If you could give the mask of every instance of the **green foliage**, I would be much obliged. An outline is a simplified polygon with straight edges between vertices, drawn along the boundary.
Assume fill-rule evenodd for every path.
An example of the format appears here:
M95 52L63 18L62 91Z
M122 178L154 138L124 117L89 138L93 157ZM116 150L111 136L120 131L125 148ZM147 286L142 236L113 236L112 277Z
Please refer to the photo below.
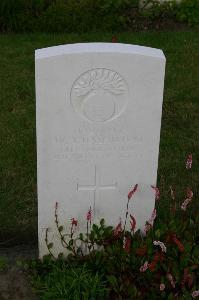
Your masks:
M197 0L182 0L182 1L178 7L177 14L177 19L180 21L186 22L191 25L198 24L199 24L199 1Z
M30 265L33 278L33 284L35 288L41 296L41 299L108 299L172 299L176 295L180 298L189 299L192 291L196 289L196 281L199 274L198 266L199 262L198 243L198 215L192 210L190 219L190 212L183 212L179 210L168 218L169 213L167 210L166 215L169 222L165 222L162 218L156 221L154 227L149 231L145 237L141 235L139 231L132 236L132 239L130 251L125 251L123 244L123 233L115 237L113 228L104 224L104 220L102 220L100 225L93 224L88 240L93 245L104 245L103 250L92 249L89 255L83 256L69 256L64 260L62 255L55 261L50 255L44 257L43 261L33 261ZM161 251L160 247L153 245L153 241L157 239L165 243L167 248L165 253ZM149 263L148 269L144 272L140 272L140 268L147 260ZM175 287L172 287L168 278L168 274L172 274L175 282ZM164 283L166 287L162 293L159 288L160 283ZM173 237L174 233L177 237L179 242L174 242ZM80 237L84 240L84 236Z
M179 2L177 2L174 0L166 1L162 3L159 2L161 1L155 0L145 0L144 5L141 10L142 15L151 19L159 19L168 18L182 22L186 22L190 25L198 24L199 22L199 1L197 0L183 0Z
M87 268L86 264L68 264L61 260L57 260L55 263L50 257L45 257L44 262L38 261L39 262L33 261L30 265L33 276L33 283L37 290L41 296L40 300L53 300L57 299L62 300L70 300L105 299L108 290L105 286L102 276L97 273L93 273L92 271Z
M130 5L137 2L137 0L119 0L115 1L95 0L69 0L71 1L63 0L32 0L28 1L24 0L1 0L0 5L0 31L7 32L41 31L50 32L71 32L78 31L80 32L92 30L115 29L122 27L123 29L127 24L128 18L126 15Z
M139 10L139 0L28 0L0 0L0 32L31 32L35 31L54 32L74 32L110 30L112 31L119 30L123 30L135 28L144 21L151 20L158 22L162 19L169 18L192 24L198 24L198 0L184 0L178 4L174 0L166 1L161 4L158 0L146 0L144 6L148 8Z
M145 233L139 230L135 233L126 229L126 221L129 221L128 204L124 225L122 228L121 221L116 228L104 225L106 220L102 219L99 224L91 224L87 220L87 230L86 234L80 234L79 239L84 243L86 247L82 247L83 251L76 251L73 242L73 226L71 223L71 239L65 242L70 253L61 254L56 260L52 252L53 244L46 241L46 245L49 251L49 255L45 257L43 261L33 262L35 264L30 264L30 268L33 275L33 284L40 294L42 299L111 299L121 300L124 299L174 299L176 296L179 299L191 299L191 293L197 289L197 280L199 273L199 252L198 241L199 233L198 229L199 221L199 217L197 211L194 207L194 200L192 191L188 188L187 195L189 202L185 210L181 208L182 200L178 199L173 191L170 195L172 199L170 207L163 209L161 206L168 202L168 192L166 196L161 190L162 197L156 203L157 217L154 224L150 221L146 222ZM57 208L59 204L56 204L55 213L55 221L58 231L60 230ZM165 290L160 290L160 284L165 284ZM134 200L128 198L127 203ZM146 264L146 269L142 269ZM88 251L84 251L87 247Z
M144 4L141 9L141 14L146 17L150 19L158 19L158 20L166 18L171 18L175 19L176 13L176 9L175 11L176 5L175 1L172 0L168 1L164 1L162 4L160 1L156 0L146 0L143 2Z
M23 0L1 0L0 5L0 30L3 32L21 32L37 30L39 25L38 22L40 13L41 15L46 7L45 3L46 4L44 0L31 0L27 1Z
M73 32L77 31L80 32L93 30L94 31L99 30L113 29L125 28L128 17L125 14L127 9L129 5L129 1L115 1L93 0L72 0L70 1L58 0L48 7L46 11L43 14L41 20L41 26L44 31L51 32Z
M0 256L0 271L4 271L7 267L8 263L7 258L3 256Z

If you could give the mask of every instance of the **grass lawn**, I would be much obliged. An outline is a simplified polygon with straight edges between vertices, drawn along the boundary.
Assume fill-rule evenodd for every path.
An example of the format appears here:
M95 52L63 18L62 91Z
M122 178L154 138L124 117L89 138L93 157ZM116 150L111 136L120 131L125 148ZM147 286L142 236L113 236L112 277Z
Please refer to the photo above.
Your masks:
M104 33L90 34L70 34L60 35L46 34L0 35L0 145L0 237L4 242L10 239L14 243L23 239L31 241L37 237L37 206L36 183L36 144L35 119L34 59L34 49L61 44L80 42L110 42L112 34ZM117 34L117 41L123 43L129 43L159 48L163 49L167 59L162 125L159 162L158 181L166 194L170 185L174 186L181 202L184 198L185 188L190 185L196 197L198 192L199 176L198 170L199 162L199 53L199 37L198 32L190 31L184 32L157 32L123 33ZM193 153L193 167L190 172L185 169L185 161L188 153Z

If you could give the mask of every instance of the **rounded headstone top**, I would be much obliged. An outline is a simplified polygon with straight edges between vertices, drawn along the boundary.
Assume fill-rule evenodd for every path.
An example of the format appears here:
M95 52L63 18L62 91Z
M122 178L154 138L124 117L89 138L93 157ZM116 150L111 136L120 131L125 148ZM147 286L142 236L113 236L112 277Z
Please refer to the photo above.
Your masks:
M69 44L39 49L38 48L35 52L35 59L40 59L67 54L86 53L119 53L134 54L147 56L159 58L165 60L165 57L163 51L159 49L148 47L129 44L117 43L77 43L75 44Z

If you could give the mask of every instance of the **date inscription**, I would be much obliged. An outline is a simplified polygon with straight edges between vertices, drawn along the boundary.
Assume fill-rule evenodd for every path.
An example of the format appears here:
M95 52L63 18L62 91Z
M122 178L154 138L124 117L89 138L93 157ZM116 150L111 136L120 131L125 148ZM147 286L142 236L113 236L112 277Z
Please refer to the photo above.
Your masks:
M76 161L97 160L107 159L114 158L116 159L121 158L129 158L133 156L137 153L137 147L142 143L142 139L138 137L124 133L124 130L120 129L113 128L106 130L95 130L92 128L78 128L72 132L72 134L65 136L58 134L54 136L53 145L54 145L53 150L55 160L72 160Z

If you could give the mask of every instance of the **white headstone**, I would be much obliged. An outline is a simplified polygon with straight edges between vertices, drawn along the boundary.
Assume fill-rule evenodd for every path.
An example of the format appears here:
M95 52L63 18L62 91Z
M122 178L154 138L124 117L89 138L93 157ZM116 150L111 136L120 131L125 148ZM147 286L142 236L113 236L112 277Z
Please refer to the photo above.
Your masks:
M55 224L54 209L58 201L58 212L60 225L64 225L65 231L69 232L71 218L78 218L79 226L77 230L85 232L86 220L86 214L90 206L94 214L94 222L98 223L101 218L105 219L107 224L114 226L118 224L120 216L124 221L128 193L134 185L138 183L138 190L130 202L129 211L137 220L137 228L143 228L146 222L150 217L154 207L155 199L151 185L156 185L163 92L165 64L165 58L162 50L132 45L112 43L90 43L86 44L75 44L52 47L36 50L36 77L37 135L38 195L39 249L40 257L48 253L45 241L45 230L49 228L49 239L55 243L52 250L56 255L63 250L61 243L57 238L58 234Z

